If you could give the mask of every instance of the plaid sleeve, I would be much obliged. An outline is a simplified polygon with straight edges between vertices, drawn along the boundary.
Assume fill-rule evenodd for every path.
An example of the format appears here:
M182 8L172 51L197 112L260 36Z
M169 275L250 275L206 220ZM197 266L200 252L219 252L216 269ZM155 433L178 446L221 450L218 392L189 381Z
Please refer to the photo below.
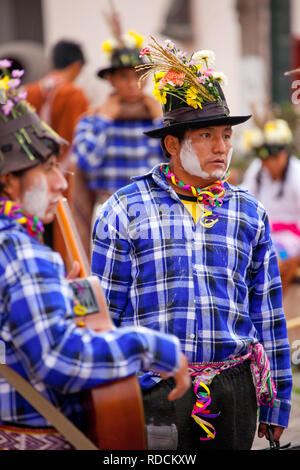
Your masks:
M292 373L291 374L290 352L285 318L282 306L282 291L280 274L276 255L270 235L270 230L267 216L265 215L263 222L261 236L257 245L253 252L253 258L251 274L249 305L250 315L257 331L259 336L259 340L263 345L270 361L272 377L276 386L277 392L277 397L275 401L274 407L264 406L260 406L260 421L287 427L291 405Z
M76 164L84 173L89 174L101 165L104 156L106 139L107 138L106 131L109 126L111 121L107 118L107 119L97 116L92 115L82 118L77 124L74 135L72 150L72 159Z
M87 329L77 328L74 322L66 317L72 308L71 290L63 275L64 271L60 256L38 244L22 243L17 248L17 255L7 246L1 250L1 266L6 266L5 270L7 290L6 297L9 301L7 313L6 341L13 345L28 377L34 378L35 383L39 382L55 388L65 393L75 392L92 387L116 378L128 377L141 369L150 368L173 372L178 369L180 358L180 346L176 338L141 328L128 327L100 333Z
M126 235L126 231L125 224L121 222L124 215L119 201L114 201L114 195L103 208L101 213L95 224L93 232L93 244L91 270L93 274L99 277L101 285L106 297L110 313L116 325L119 326L125 306L129 300L129 291L131 283L131 262L130 251L131 247ZM122 224L125 237L119 231Z

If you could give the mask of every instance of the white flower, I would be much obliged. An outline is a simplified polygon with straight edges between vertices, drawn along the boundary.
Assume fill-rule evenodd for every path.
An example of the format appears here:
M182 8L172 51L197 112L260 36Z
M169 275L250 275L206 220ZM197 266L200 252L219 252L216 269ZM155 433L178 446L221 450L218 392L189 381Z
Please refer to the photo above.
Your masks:
M228 81L228 79L226 75L222 72L212 72L212 76L214 80L218 81L220 84L221 85L227 85Z
M286 121L279 119L267 122L264 127L265 139L266 143L272 145L286 145L291 143L292 139L292 133Z
M210 67L214 65L215 61L215 55L213 51L207 50L202 50L198 51L193 54L191 59L193 60L196 65L205 65L206 67Z
M134 37L132 35L128 34L124 34L123 37L124 42L127 48L134 49L136 46L136 41Z
M165 40L165 48L174 49L175 47L175 46L174 42L169 39Z
M263 145L264 141L264 135L262 131L258 128L252 128L254 129L249 129L245 131L243 135L244 139L244 143L246 150L250 150L254 148L257 148Z

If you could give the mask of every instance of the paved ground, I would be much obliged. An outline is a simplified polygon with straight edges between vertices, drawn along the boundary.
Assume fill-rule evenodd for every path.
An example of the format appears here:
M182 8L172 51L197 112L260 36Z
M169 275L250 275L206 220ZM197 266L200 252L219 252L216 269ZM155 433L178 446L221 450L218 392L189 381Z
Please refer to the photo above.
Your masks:
M293 393L292 398L292 405L290 421L289 426L284 432L280 441L280 444L283 445L291 442L292 445L300 444L300 381L300 372L296 372L298 373L294 373L293 378L294 387L298 389L298 393ZM263 449L268 447L268 441L264 438L260 438L256 437L252 446L252 450L256 450Z

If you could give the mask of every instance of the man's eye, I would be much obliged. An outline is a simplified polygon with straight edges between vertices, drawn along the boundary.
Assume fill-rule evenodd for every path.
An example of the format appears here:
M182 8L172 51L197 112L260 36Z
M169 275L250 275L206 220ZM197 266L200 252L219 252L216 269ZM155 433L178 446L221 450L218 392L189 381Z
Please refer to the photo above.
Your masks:
M48 163L45 168L46 172L50 172L51 171L55 168L59 169L60 168L60 164L57 162L48 162Z

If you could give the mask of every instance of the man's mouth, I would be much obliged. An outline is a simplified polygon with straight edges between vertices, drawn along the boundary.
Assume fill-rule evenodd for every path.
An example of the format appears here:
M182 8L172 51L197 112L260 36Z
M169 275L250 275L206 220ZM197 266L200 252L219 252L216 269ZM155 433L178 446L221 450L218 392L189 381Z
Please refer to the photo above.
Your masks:
M225 159L223 159L219 158L221 159L216 159L209 162L209 164L219 165L222 166L220 165L224 166L225 164Z

